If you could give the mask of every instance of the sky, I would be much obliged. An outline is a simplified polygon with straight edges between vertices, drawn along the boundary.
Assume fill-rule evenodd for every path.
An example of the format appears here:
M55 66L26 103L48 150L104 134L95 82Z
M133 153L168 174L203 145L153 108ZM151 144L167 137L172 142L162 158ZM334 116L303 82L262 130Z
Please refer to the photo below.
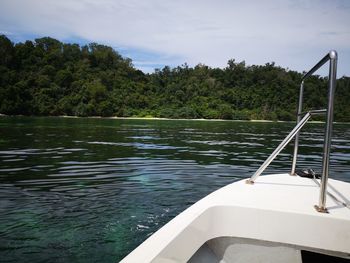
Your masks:
M94 42L111 46L121 54L132 59L134 66L146 72L153 72L155 68L161 68L167 65L174 67L186 63L193 67L199 63L214 67L225 67L229 59L234 59L239 62L244 60L247 65L262 65L269 62L273 62L282 67L301 72L307 71L328 52L334 48L339 54L338 77L345 75L350 77L350 0L213 0L9 0L0 0L0 34L4 34L16 43L45 36L49 36L64 42L84 44ZM317 74L324 75L329 74L326 66Z

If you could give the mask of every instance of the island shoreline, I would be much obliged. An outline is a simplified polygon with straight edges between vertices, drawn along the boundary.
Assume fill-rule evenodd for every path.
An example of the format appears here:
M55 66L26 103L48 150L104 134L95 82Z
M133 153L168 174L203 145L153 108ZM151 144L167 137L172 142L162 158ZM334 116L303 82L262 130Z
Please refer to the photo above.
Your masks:
M150 117L123 117L113 116L109 117L99 116L86 116L86 117L66 115L50 116L25 115L8 115L0 113L0 117L31 117L58 118L68 118L75 119L73 118L82 119L103 119L126 120L139 120L162 121L206 121L215 122L213 121L222 122L252 122L259 123L257 122L266 123L295 123L295 121L272 120L266 120L254 119L250 120L230 119L209 119L199 118L193 119L177 118L179 119L173 118ZM309 123L326 123L323 121L309 121ZM350 124L350 122L333 122L336 124Z

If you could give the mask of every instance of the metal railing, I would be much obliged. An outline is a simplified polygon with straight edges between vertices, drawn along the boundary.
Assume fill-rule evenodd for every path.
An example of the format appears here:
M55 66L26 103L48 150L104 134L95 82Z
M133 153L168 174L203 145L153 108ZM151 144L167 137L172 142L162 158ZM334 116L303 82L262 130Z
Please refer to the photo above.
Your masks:
M304 125L305 125L312 115L326 113L327 117L326 122L322 164L322 174L320 188L319 204L314 206L318 212L327 212L326 205L326 200L327 184L329 172L329 162L333 124L334 95L336 84L337 58L337 51L332 50L325 56L310 70L302 77L302 81L300 87L298 108L297 117L297 124L293 130L288 135L267 159L246 183L253 184L254 182L290 141L295 137L294 151L291 171L291 175L295 175L295 173L299 143L299 132ZM330 61L329 66L328 103L327 109L323 110L316 110L307 112L305 115L302 113L303 105L304 81L309 77L328 61Z

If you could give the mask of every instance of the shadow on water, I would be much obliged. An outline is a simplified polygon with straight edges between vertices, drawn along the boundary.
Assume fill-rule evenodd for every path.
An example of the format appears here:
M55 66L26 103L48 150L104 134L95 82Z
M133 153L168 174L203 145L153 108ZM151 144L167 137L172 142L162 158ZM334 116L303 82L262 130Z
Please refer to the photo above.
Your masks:
M113 262L118 261L159 228L184 209L209 193L227 184L250 176L268 156L292 128L294 123L270 123L205 121L125 120L100 119L39 118L0 117L0 256L3 262L17 262L24 259L34 262ZM350 182L350 140L350 124L335 124L331 162L331 177ZM320 171L323 128L322 124L308 124L301 135L300 152L298 167L310 167ZM290 168L292 146L288 146L271 165L267 172L288 172Z

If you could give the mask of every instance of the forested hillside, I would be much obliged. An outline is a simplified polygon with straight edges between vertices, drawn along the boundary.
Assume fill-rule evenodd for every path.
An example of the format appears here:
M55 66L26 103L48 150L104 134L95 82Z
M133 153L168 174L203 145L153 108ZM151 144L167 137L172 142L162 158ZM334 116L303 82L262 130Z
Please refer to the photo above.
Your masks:
M302 74L275 66L274 63L268 63L263 66L246 66L244 62L237 62L233 59L229 60L226 69L212 68L200 64L192 68L185 64L175 68L165 67L147 75L134 68L130 59L123 57L110 47L94 43L84 46L76 44L66 44L48 37L14 44L3 34L0 38L0 114L44 115L105 116L146 116L176 118L196 118L293 120L295 116L300 81ZM305 83L305 108L321 108L326 104L327 90L327 78L313 76ZM350 121L350 77L341 77L337 83L335 106L335 121Z

